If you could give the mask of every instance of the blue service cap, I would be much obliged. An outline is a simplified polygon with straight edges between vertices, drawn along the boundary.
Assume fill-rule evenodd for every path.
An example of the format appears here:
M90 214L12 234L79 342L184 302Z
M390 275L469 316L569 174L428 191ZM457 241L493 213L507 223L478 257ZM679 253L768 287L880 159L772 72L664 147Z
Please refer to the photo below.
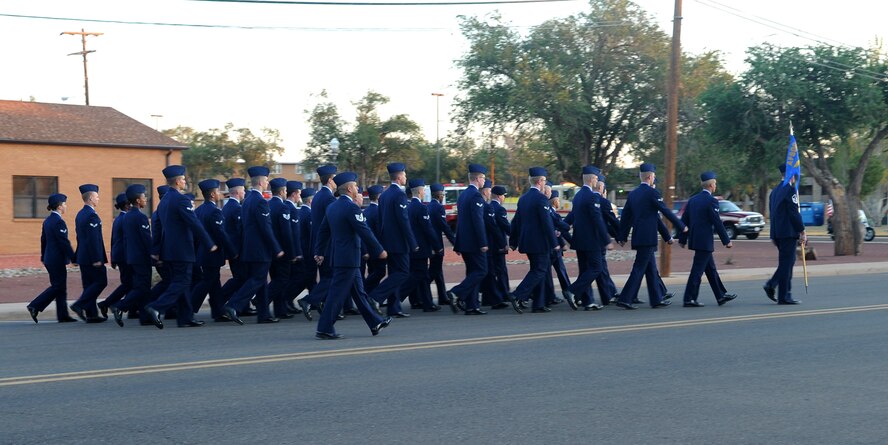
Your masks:
M265 176L269 176L270 171L268 167L262 166L252 166L247 169L248 174L250 177Z
M269 183L270 188L273 189L277 189L286 188L287 184L287 179L283 178L273 178Z
M323 165L325 166L321 166L317 167L316 171L318 175L323 176L336 174L337 170L337 167L333 165Z
M303 199L306 199L315 195L316 191L316 189L312 188L305 188L307 189L303 189L300 193L300 197Z
M599 173L598 175L597 173L597 178L599 182L605 182L605 176Z
M532 167L530 168L529 169L529 175L530 177L534 177L547 176L547 172L545 168L541 167Z
M785 174L786 172L786 165L787 164L783 163L778 166L778 170L779 170L781 174Z
M425 186L425 182L423 178L418 178L414 179L410 179L408 182L408 188L424 187Z
M702 182L707 181L712 179L716 179L716 173L712 171L706 171L708 172L703 172L700 176L701 183Z
M498 185L493 187L492 186L491 193L495 195L506 195L507 192L505 187L503 186Z
M215 189L220 187L220 181L215 179L205 179L207 180L200 181L198 185L199 189L205 192L210 190Z
M126 203L127 205L128 201L127 196L125 192L122 192L117 195L115 199L116 206L121 209Z
M377 196L384 192L384 190L383 186L376 184L369 187L368 186L367 192L368 190L368 195L373 196Z
M165 167L162 171L164 177L168 179L173 178L179 176L184 176L186 172L186 168L181 165L172 165Z
M231 178L226 181L226 186L230 189L236 187L244 187L245 185L245 179L243 178Z
M444 187L442 184L438 183L434 183L430 185L430 190L432 193L444 191Z
M387 166L388 173L391 174L399 172L403 172L406 171L406 167L403 163L393 162L394 163L389 163Z
M195 195L191 193L187 193L183 195L191 201L194 201L196 197L195 196Z
M648 163L644 163L640 165L640 172L656 172L656 168L654 164Z
M67 196L63 194L59 193L56 193L51 195L48 198L48 202L49 206L54 206L67 201Z
M353 172L343 172L336 175L333 179L337 187L338 187L350 182L357 182L357 174Z
M98 185L92 184L84 184L78 187L81 194L83 194L89 192L94 192L98 193L99 189Z
M136 200L140 195L148 193L146 187L142 184L132 184L127 187L126 192L127 199L132 200Z
M170 189L170 186L166 185L161 185L156 188L158 194L161 199Z
M287 190L286 192L288 195L303 189L303 183L299 181L287 181L286 186Z
M364 190L362 186L358 186L357 190L359 194L363 194L363 192Z
M559 198L559 191L555 190L552 190L551 193L550 198L548 199L552 199Z
M482 189L489 188L493 187L492 186L492 182L489 179L485 179Z
M469 173L481 173L485 174L487 173L487 169L482 165L478 164L470 164L469 163L468 168Z
M545 184L545 185L551 187L555 185L551 182L553 181L547 180Z
M582 168L582 173L583 175L590 174L598 175L602 172L601 171L598 167L591 165L587 165Z

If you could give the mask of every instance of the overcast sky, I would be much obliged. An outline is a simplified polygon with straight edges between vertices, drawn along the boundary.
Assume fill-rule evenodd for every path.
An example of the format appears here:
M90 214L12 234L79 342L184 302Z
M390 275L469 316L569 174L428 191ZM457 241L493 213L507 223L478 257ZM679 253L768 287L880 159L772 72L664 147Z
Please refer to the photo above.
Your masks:
M153 127L191 126L201 131L221 127L228 122L258 130L264 126L280 130L287 152L283 160L300 160L307 137L306 113L316 102L312 96L325 88L344 116L351 119L352 102L371 89L390 97L393 101L381 110L384 116L405 112L422 126L429 140L435 139L435 92L441 93L441 137L451 129L448 114L459 74L452 63L465 51L465 42L458 30L458 15L484 15L497 11L522 31L547 19L575 14L589 8L585 1L485 6L333 6L256 4L169 0L136 1L4 0L0 6L0 38L4 61L0 77L0 99L84 104L82 58L66 54L81 51L79 36L58 35L64 31L88 31L105 33L88 39L89 58L90 104L110 106ZM696 54L705 49L720 49L730 70L741 72L745 48L768 41L783 46L817 44L812 38L836 45L868 46L884 34L888 3L882 0L847 0L840 2L820 0L684 0L682 30L683 49ZM671 34L674 0L637 0L655 19L667 34ZM89 22L83 19L225 26L229 28L145 25ZM54 20L49 17L80 19L71 21ZM43 18L12 17L16 14Z

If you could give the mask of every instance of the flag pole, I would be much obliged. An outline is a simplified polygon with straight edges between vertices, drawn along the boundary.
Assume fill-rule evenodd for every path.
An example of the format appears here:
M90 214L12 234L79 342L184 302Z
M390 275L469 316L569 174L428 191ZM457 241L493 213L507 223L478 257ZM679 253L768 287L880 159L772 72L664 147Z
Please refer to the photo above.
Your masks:
M808 274L806 262L806 249L807 239L801 243L802 251L803 268L806 296L808 293ZM798 191L799 183L801 176L801 172L799 168L799 177L796 183L796 193L798 197ZM800 200L796 198L797 204L797 209L799 213L801 213L800 206ZM790 121L790 135L794 137L793 127Z

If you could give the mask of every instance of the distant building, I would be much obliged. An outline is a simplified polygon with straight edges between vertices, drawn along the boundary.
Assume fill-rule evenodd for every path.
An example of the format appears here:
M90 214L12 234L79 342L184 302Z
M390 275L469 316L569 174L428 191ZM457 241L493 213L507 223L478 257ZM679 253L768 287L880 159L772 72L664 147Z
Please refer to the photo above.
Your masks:
M319 188L319 177L315 171L305 171L305 170L301 163L284 162L275 164L271 168L270 178L283 177L289 180L293 180L303 182L305 188Z
M156 207L155 187L165 183L161 170L167 165L180 164L184 145L110 107L72 105L0 100L0 147L3 157L0 167L0 193L8 193L7 199L0 199L0 231L3 235L0 254L39 254L42 222L47 215L47 196L57 192L67 194L69 211L64 218L71 230L69 237L76 248L74 218L83 205L78 188L83 183L96 183L100 189L100 202L97 210L102 220L106 249L110 249L111 222L118 212L113 206L115 196L132 183L144 183L149 191L149 210Z

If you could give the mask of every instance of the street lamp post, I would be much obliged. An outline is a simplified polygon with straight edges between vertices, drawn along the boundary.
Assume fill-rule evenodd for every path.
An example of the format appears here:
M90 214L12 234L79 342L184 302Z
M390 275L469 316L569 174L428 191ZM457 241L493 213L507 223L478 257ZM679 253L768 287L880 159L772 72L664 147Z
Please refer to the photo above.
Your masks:
M440 184L440 149L441 151L439 131L440 127L440 97L445 95L442 93L431 93L436 99L436 182Z
M338 152L339 154L340 143L336 137L335 137L330 140L329 144L331 151L333 159L332 162L335 162L334 163L338 161Z

